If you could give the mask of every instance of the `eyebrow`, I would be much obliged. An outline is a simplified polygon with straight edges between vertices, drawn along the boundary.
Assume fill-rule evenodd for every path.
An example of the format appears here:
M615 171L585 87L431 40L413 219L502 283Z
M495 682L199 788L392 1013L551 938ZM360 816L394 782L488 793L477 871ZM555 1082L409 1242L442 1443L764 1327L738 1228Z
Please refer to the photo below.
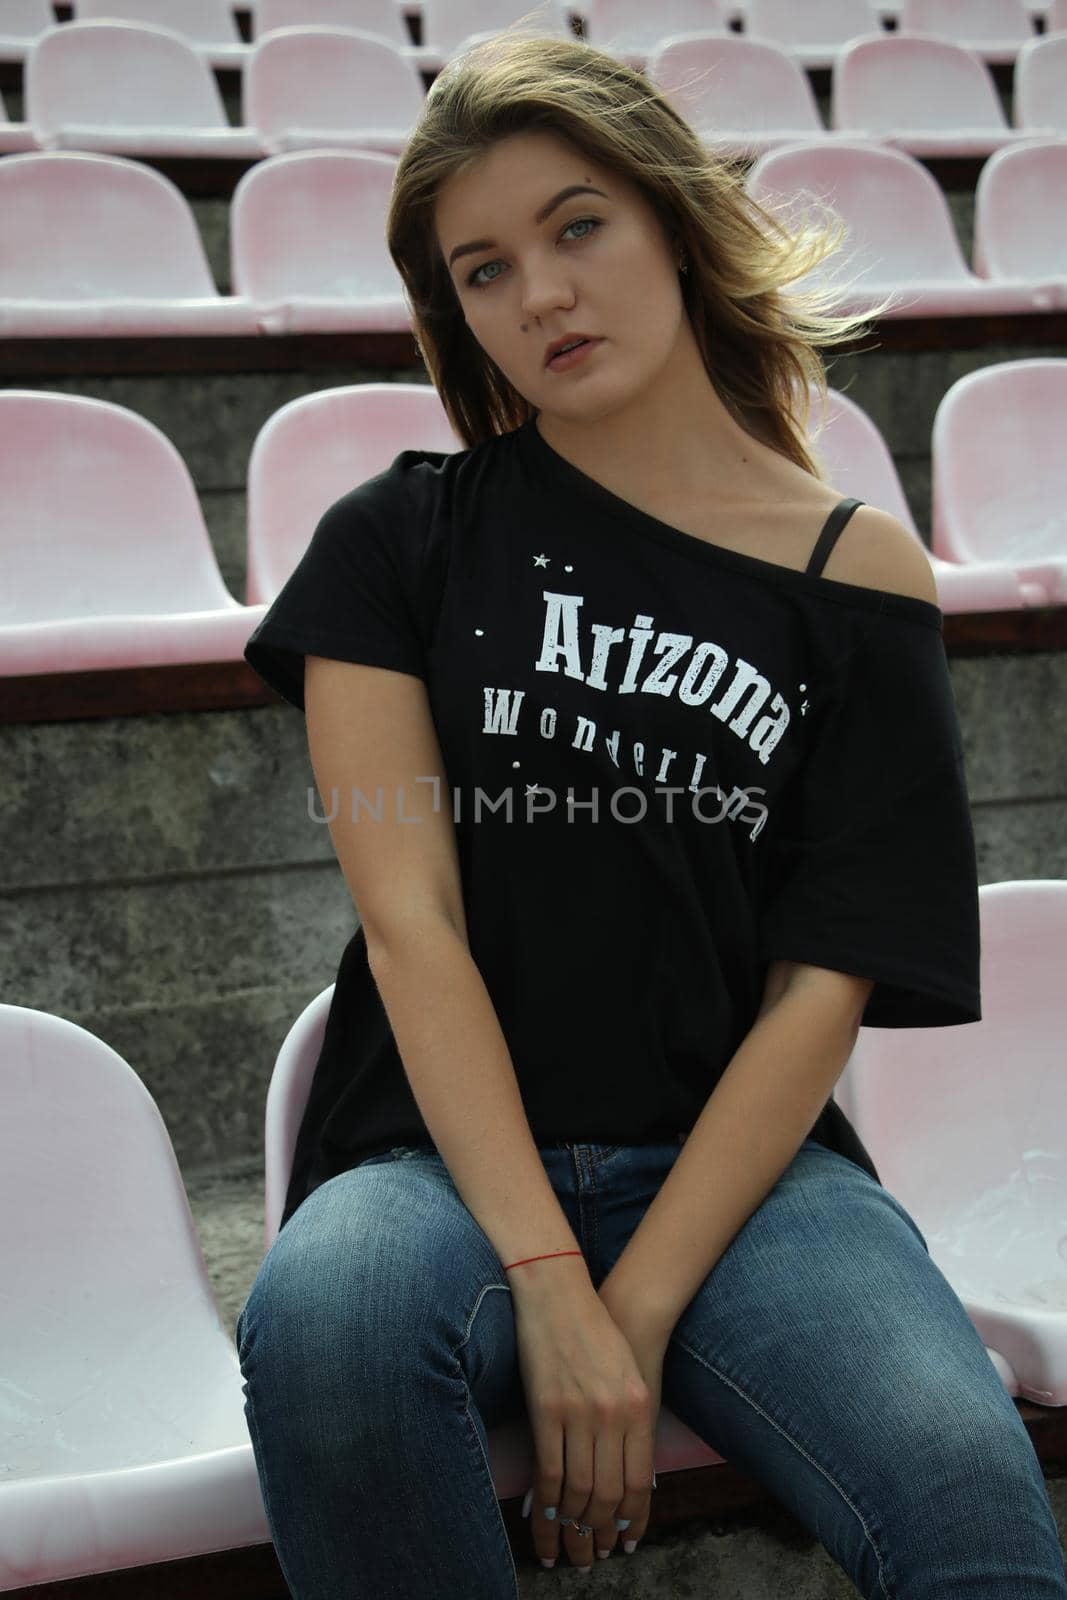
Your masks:
M604 192L597 188L587 185L576 184L563 188L537 212L534 218L536 224L542 223L564 201L574 195L586 193L599 195L604 198L609 198ZM448 263L450 269L458 257L498 246L495 240L485 238L466 243L456 247L451 253Z

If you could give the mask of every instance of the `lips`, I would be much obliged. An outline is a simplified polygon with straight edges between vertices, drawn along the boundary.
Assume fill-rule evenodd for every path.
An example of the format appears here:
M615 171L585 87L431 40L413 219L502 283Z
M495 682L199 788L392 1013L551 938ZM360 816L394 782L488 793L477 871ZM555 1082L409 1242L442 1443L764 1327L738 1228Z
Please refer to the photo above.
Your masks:
M546 359L545 366L550 365L557 356L564 354L566 348L573 349L582 344L590 344L598 341L592 336L574 336L566 342L566 347L556 348Z

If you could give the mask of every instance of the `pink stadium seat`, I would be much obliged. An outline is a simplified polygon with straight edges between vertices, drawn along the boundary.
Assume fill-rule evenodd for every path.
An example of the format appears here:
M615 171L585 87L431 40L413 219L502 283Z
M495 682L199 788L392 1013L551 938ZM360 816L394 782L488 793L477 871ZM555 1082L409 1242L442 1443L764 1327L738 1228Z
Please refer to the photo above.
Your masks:
M253 12L253 37L258 44L269 33L279 29L322 27L338 30L356 30L378 36L407 55L414 51L402 8L393 0L258 0Z
M589 0L584 10L586 38L590 44L632 65L643 68L651 55L670 39L679 36L726 34L727 29L717 0L661 0L653 7L642 0Z
M117 19L162 26L181 35L210 67L240 69L250 49L241 39L229 0L71 0L75 20Z
M1050 307L1067 308L1067 139L1024 143L998 152L984 164L975 192L974 268L981 276L999 281L1015 279L1044 287Z
M1067 358L1037 358L997 363L961 377L945 392L936 412L932 436L932 547L947 560L1010 560L1021 575L1047 585L1050 604L1067 604L1067 452L1064 448L1064 419L1067 414Z
M897 517L922 544L935 576L939 606L944 614L1014 610L1048 604L1047 585L1036 580L1020 580L1011 561L971 561L962 565L942 558L927 548L917 529L888 446L874 422L860 406L846 395L830 388L825 420L816 390L812 390L812 405L808 426L809 440L826 467L826 479L844 495L854 496Z
M148 167L112 156L66 152L13 155L0 160L0 209L7 231L0 269L0 337L82 337L256 334L255 311L238 297L221 297L215 287L192 209L176 185Z
M1011 63L1021 45L1034 37L1033 23L1022 0L967 0L962 6L959 0L902 0L898 28L903 31L930 34L965 46L978 54L985 61L993 63Z
M880 33L882 29L877 8L867 0L805 0L801 5L795 0L746 0L744 11L745 34L775 43L787 50L793 58L806 68L831 68L842 45L855 38Z
M9 120L6 105L0 95L0 154L5 154L31 151L38 148L33 131L27 122L14 123Z
M527 4L527 0L422 0L423 44L411 47L419 65L436 70L450 59L473 34L506 31L531 36L574 37L568 21L570 0L534 0L534 4ZM522 19L522 28L512 27ZM583 4L583 15L589 15Z
M1047 11L1046 34L1060 31L1067 31L1067 0L1050 0Z
M833 128L853 131L855 137L874 138L919 157L984 155L1026 136L1008 126L990 71L976 53L959 44L918 34L896 33L876 39L857 40L842 49L834 69L831 114Z
M56 16L50 0L4 0L0 10L0 62L23 62L32 42L43 32L56 24Z
M437 391L429 384L395 382L360 384L324 390L293 400L276 411L261 428L250 453L247 492L247 597L250 603L271 602L292 572L306 548L322 513L346 492L390 466L397 453L407 449L433 450L451 453L465 448L453 431Z
M244 72L243 91L244 120L270 154L305 148L346 147L400 155L426 100L422 79L410 56L393 44L369 32L314 27L284 29L267 34L255 45Z
M140 666L241 660L246 640L266 609L241 606L224 585L189 470L170 441L150 422L113 402L43 391L0 389L0 548L0 675L9 676Z
M1039 309L1026 286L996 284L978 278L964 260L945 196L934 177L912 156L869 140L825 142L785 145L760 157L748 174L747 191L790 223L811 208L811 197L827 202L844 219L849 231L842 247L810 276L815 283L840 282L840 303L848 310L864 310L886 293L895 296L886 317L976 315Z
M385 225L397 160L375 152L319 150L276 155L249 169L236 185L231 206L231 276L234 287L254 303L261 331L272 334L347 331L407 331L411 324L402 282L385 243Z
M1019 50L1014 73L1013 118L1017 128L1040 135L1067 135L1067 32L1059 32L1034 39ZM1064 27L1067 30L1067 4L1065 4Z
M143 1594L153 1592L150 1565L271 1541L244 1413L242 1380L233 1333L222 1321L168 1130L146 1085L115 1050L81 1026L43 1011L3 1004L0 1011L0 1319L3 1328L4 1470L0 1478L0 1590L6 1591L145 1566Z
M649 56L645 74L658 85L708 146L732 154L757 156L786 142L837 138L825 129L807 73L783 46L734 34L691 33L670 35Z
M27 113L43 148L89 150L137 157L192 156L258 158L264 150L252 131L230 127L212 70L187 41L168 28L124 21L81 21L54 27L41 36L29 53L25 70Z
M265 1120L265 1250L269 1250L276 1237L284 1206L297 1133L321 1047L334 986L330 985L314 998L294 1022L278 1053L268 1091ZM525 1415L487 1431L489 1462L498 1498L504 1499L522 1495L531 1481L536 1466L529 1422ZM724 1458L705 1443L665 1406L661 1408L657 1431L654 1464L657 1473L723 1464Z
M1064 1292L1063 1220L1067 1204L1067 1075L1063 1070L1063 1038L1067 1022L1063 979L1067 964L1067 880L1040 879L983 884L980 889L982 1021L966 1026L900 1030L862 1027L834 1097L852 1120L888 1190L900 1200L921 1230L932 1257L952 1285L976 1327L1009 1393L1045 1407L1067 1404L1067 1297Z

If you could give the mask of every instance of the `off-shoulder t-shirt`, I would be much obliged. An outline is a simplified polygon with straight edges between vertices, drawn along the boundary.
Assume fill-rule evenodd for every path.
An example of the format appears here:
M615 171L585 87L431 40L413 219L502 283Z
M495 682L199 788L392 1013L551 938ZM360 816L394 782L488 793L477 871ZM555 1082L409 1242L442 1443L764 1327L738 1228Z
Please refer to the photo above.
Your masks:
M530 420L511 432L454 454L409 450L328 507L299 563L247 643L245 658L265 682L301 710L305 653L386 667L424 679L447 775L441 798L455 824L470 949L500 1021L535 1142L663 1143L690 1129L755 1019L771 959L809 963L873 979L864 1026L923 1027L980 1021L978 882L961 737L937 605L821 576L831 538L818 541L809 572L790 569L683 532L619 498L553 450ZM325 1036L299 1134L282 1224L320 1183L384 1148L434 1142L411 1091L358 926L340 957ZM832 1097L810 1134L879 1177L856 1132Z

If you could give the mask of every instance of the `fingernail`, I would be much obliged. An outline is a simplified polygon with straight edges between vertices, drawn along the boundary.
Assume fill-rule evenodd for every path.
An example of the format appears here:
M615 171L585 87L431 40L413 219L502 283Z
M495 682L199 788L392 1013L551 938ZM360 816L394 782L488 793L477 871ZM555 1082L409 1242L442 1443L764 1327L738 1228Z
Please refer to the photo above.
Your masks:
M553 1506L554 1507L548 1507L544 1509L544 1516L549 1520L555 1520L557 1513L557 1508Z
M610 1550L598 1550L597 1554L599 1558L604 1559L608 1558L610 1555Z
M616 1526L617 1530L621 1531L629 1527L631 1519L620 1519L616 1518Z
M657 1486L656 1476L654 1471L653 1476L653 1482L652 1486L654 1490Z
M541 1558L541 1563L544 1568L553 1568L555 1564L556 1558Z
M528 1517L532 1506L533 1488L531 1487L527 1492L522 1505L522 1514L523 1518Z
M636 1548L637 1544L636 1540L625 1541L623 1548L626 1554L632 1554Z

